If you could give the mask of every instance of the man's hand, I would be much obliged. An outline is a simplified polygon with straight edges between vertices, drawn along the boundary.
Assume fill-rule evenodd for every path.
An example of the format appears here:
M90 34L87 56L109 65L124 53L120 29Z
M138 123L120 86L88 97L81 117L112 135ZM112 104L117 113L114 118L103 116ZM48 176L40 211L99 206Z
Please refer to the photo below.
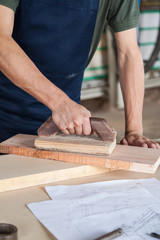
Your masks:
M160 149L160 145L158 143L154 142L148 138L137 132L133 131L132 131L128 133L127 133L125 137L122 139L120 143L123 145L127 145L134 146L143 147L147 148Z
M75 134L82 135L80 134L89 135L91 132L90 119L89 119L91 116L90 112L84 107L81 105L76 103L69 98L64 94L63 94L62 98L59 102L55 108L53 112L52 117L55 123L64 134Z

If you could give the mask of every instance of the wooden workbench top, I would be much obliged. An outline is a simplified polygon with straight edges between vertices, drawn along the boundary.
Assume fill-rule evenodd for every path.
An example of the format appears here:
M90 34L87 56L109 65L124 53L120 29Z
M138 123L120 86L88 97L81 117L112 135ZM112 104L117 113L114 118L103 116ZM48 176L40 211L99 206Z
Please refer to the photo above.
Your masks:
M0 193L0 222L6 222L11 223L17 226L19 231L19 236L18 240L54 240L55 238L43 227L26 206L26 204L32 202L49 200L48 196L44 189L44 186L40 186L38 187L32 187L20 190L10 191L11 192ZM145 174L133 172L123 171L116 171L102 174L88 177L74 179L56 183L47 185L56 185L67 184L65 185L81 184L94 182L101 181L115 180L126 179L151 178L155 177L160 180L160 166L154 175L150 174Z

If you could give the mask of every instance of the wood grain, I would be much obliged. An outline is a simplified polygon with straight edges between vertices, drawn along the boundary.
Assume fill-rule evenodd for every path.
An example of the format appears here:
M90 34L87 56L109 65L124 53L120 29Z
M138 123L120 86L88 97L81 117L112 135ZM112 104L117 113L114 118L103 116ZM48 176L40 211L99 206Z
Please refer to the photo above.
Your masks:
M74 164L57 161L52 161L45 159L34 158L21 156L11 155L2 155L0 158L0 192L4 192L12 190L18 189L45 184L52 183L65 180L73 179L78 177L82 177L89 176L112 171L115 169L100 168L92 166Z
M48 137L39 137L35 139L35 147L39 149L50 150L54 150L72 152L79 153L98 154L111 154L115 148L116 144L116 137L113 142L109 141L105 142L103 141L99 138L95 136L85 136L71 135L67 135L61 134L56 136Z
M100 155L80 154L66 152L54 151L39 150L34 147L34 142L37 136L31 135L19 134L5 141L0 144L0 153L9 153L19 155L48 159L52 159L54 160L80 164L85 165L90 165L99 167L103 167L120 169L132 171L151 173L154 173L158 167L160 163L160 150L156 149L151 149L135 147L118 145L116 147L112 154L108 156L104 155Z

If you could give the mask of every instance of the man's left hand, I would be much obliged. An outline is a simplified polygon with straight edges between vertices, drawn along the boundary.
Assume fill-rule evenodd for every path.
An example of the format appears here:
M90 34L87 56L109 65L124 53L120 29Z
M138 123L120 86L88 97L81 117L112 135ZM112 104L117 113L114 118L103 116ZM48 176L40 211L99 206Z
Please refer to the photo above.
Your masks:
M142 135L137 132L130 132L128 133L127 133L125 137L122 139L120 143L123 145L135 146L148 148L159 149L160 149L160 145L157 143L146 137Z

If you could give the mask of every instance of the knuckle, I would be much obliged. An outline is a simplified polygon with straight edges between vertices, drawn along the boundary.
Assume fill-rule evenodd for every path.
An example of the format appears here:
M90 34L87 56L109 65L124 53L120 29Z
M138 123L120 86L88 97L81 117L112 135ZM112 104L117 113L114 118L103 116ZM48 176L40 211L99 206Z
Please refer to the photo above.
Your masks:
M74 118L73 122L76 127L79 127L80 125L80 123L78 119L76 118Z
M67 129L72 130L73 128L73 124L69 123L67 126Z
M66 129L67 128L63 125L61 125L60 128L61 131L65 131Z
M89 116L85 114L84 116L83 114L83 122L88 123L89 123Z
M88 112L88 116L91 117L91 112L87 110Z
M154 143L150 143L151 148L152 147L155 147L155 144Z
M89 119L85 117L83 119L83 124L87 125L88 127L89 123Z
M150 142L152 141L148 138L146 137L145 137L144 140Z

